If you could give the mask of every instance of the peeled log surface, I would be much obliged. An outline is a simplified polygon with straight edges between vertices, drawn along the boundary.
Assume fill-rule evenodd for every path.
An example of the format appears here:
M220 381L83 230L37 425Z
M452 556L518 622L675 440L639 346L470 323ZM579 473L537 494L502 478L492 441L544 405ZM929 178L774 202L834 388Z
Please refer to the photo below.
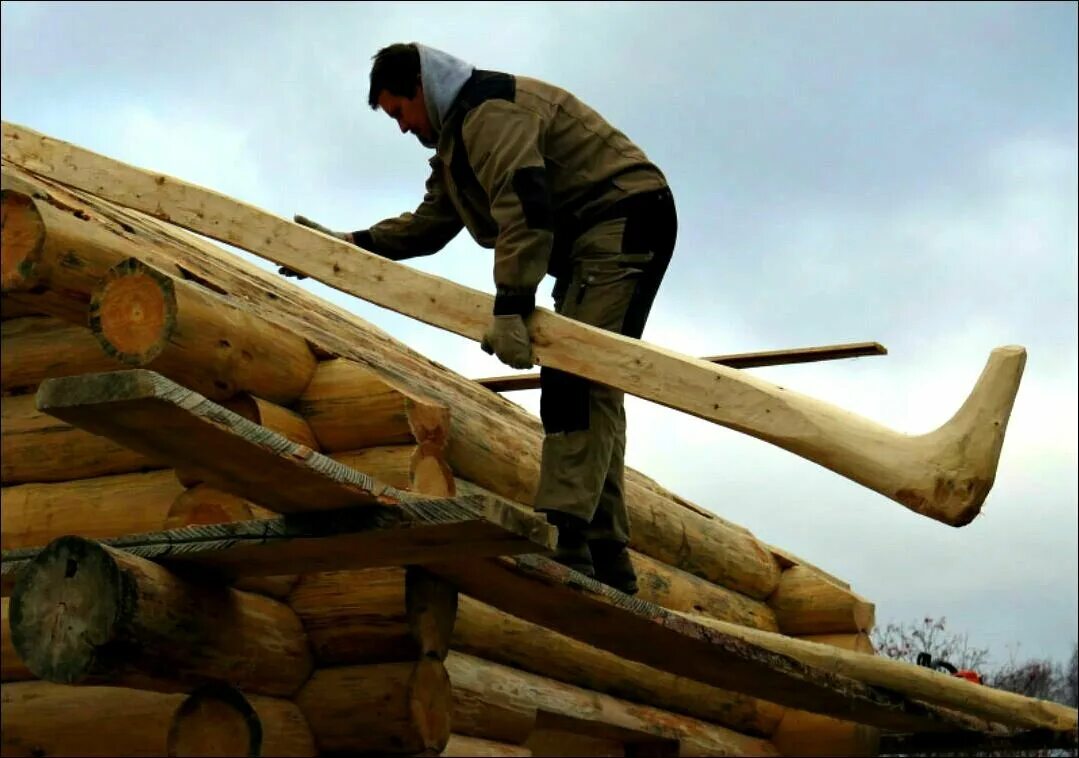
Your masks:
M34 395L0 397L0 480L4 486L27 483L68 481L161 468L161 463L100 436L89 433L37 410Z
M342 359L321 362L297 404L300 412L307 420L324 450L334 452L386 445L413 443L434 445L440 448L445 446L449 429L449 412L446 407L430 400L389 385L376 374L354 362Z
M971 395L951 419L935 431L917 436L905 435L820 400L793 392L739 371L692 358L576 322L539 307L530 317L529 326L537 361L717 423L778 446L874 490L923 515L958 527L975 519L993 483L1006 428L1025 362L1025 349L1016 345L994 349ZM3 122L3 157L19 166L250 251L348 293L478 341L489 324L491 296L415 270L215 192L169 177L137 168L14 124Z
M38 193L103 226L109 235L127 239L168 261L185 275L231 295L254 315L282 322L321 351L343 356L405 393L428 398L454 409L453 435L448 456L457 474L503 496L529 505L537 480L542 427L535 416L474 382L436 364L341 307L309 294L302 288L186 231L6 164L3 171L5 181L15 179L30 193ZM757 550L743 551L722 533L706 536L691 549L697 522L685 523L673 517L635 534L635 549L736 590L738 581L761 586L743 593L763 599L773 589L779 573L773 562L755 557ZM631 468L625 474L634 523L652 520L654 512L693 510L707 522L722 521L709 514L701 515L698 509ZM649 534L662 527L673 529L653 548ZM639 498L636 494L642 487L652 492L653 498ZM345 428L353 419L344 416L340 422ZM143 256L152 266L159 259ZM683 533L692 542L683 544ZM747 539L759 546L750 534Z
M518 745L514 745L455 734L451 734L444 749L439 755L448 758L452 757L487 756L504 756L511 758L532 756L533 754L528 748Z
M167 743L167 756L316 756L317 752L312 735L299 708L289 700L254 695L246 696L235 688L216 684L208 684L191 693L176 710L169 728Z
M31 671L44 680L67 684L108 684L166 691L186 690L208 681L223 681L256 693L287 696L297 691L311 671L311 657L301 622L286 605L262 596L218 586L194 584L145 559L77 537L63 537L51 543L21 572L11 602L11 624L14 646Z
M97 539L154 531L162 527L173 503L184 490L170 470L145 473L124 474L65 482L19 485L2 489L3 506L0 510L0 546L4 550L46 545L55 538L65 535L76 535Z
M316 450L320 449L319 444L306 420L300 414L264 399L247 394L241 394L221 402L223 406L255 424L275 431L294 442Z
M698 621L713 629L759 647L795 660L831 676L856 680L879 691L887 691L934 708L946 720L950 715L961 717L967 724L993 722L1019 729L1041 729L1056 732L1074 731L1079 723L1079 713L1073 708L972 683L960 678L913 664L739 626L698 616ZM891 729L887 724L849 716L846 719ZM941 731L937 730L895 728L896 731ZM812 712L825 713L820 708L804 707ZM853 640L855 650L864 643Z
M525 743L534 727L553 728L594 738L641 745L675 741L693 743L701 755L778 755L768 741L739 734L723 727L642 705L635 704L457 652L451 652L445 663L454 691L454 730L468 735L508 742Z
M163 528L169 530L184 527L271 518L276 514L232 494L201 484L182 492L170 508ZM259 593L278 598L285 598L298 580L298 575L283 575L239 578L234 584L235 588Z
M107 355L130 367L148 367L212 399L227 399L242 391L278 403L288 403L299 397L313 375L317 361L304 339L270 322L255 317L218 294L192 283L173 279L133 258L113 266L93 293L89 310L89 325Z
M116 756L157 757L167 755L167 735L173 714L185 697L180 694L171 694L118 687L73 686L37 681L6 683L0 690L3 727L0 731L0 755L30 758L46 756L98 756L112 758Z
M446 745L449 737L452 696L450 680L441 661L426 659L420 661L343 667L317 670L294 699L307 719L321 752L375 752L387 754L408 754L426 751L438 754Z
M330 458L396 488L436 496L453 496L456 491L453 475L441 452L424 445L391 445L328 454Z
M9 606L10 600L7 596L0 599L0 681L5 682L35 679L34 675L25 665L15 649L12 641L9 620Z
M50 316L28 316L0 322L0 387L4 394L23 394L32 392L42 380L49 378L113 370L123 367L117 361L104 354L92 332L85 326L69 323ZM82 320L86 318L84 309Z
M65 202L52 193L42 191L4 165L1 205L3 209L3 243L0 253L3 295L14 298L23 305L85 327L92 291L110 267L128 257L137 256L176 274L180 273L177 267L160 258L151 246L137 244L116 232L123 228L109 223L98 214Z
M636 702L645 702L658 707L729 727L737 731L757 735L770 735L781 719L784 709L772 703L722 689L651 667L584 643L560 633L509 614L465 595L459 595L457 617L452 645L457 650L564 682Z
M776 590L768 599L768 603L774 611L781 632L788 636L868 632L873 628L875 617L875 606L850 590L832 582L824 575L810 568L802 566L792 566L783 572Z
M879 753L880 729L850 721L844 721L825 716L788 708L771 740L784 755L814 756L875 756ZM874 649L866 634L847 634L843 635L821 635L809 639L820 644L830 644L843 649L872 654Z
M388 567L355 571L323 572L304 575L289 596L289 603L303 623L318 664L350 664L415 660L422 657L445 658L449 648L458 606L457 594L454 588L419 568Z
M702 614L734 623L771 631L778 631L775 614L768 605L659 562L642 554L631 551L631 557L638 579L639 591L636 598L673 610Z
M796 659L786 651L797 641L779 635L707 618L707 625L623 594L543 557L531 555L430 566L431 570L456 583L460 591L526 619L551 628L585 642L663 670L788 706L894 729L927 731L963 728L969 722L884 689L874 688L850 676L839 675L821 666L827 659L812 664ZM828 652L832 649L811 643L799 644Z

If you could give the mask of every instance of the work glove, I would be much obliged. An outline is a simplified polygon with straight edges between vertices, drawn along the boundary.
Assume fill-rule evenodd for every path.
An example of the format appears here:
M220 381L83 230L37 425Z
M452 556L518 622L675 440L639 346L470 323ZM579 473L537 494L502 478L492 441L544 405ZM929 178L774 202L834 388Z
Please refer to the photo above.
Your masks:
M347 242L352 243L353 239L351 232L340 232L334 231L315 222L301 215L294 215L294 221L296 223L332 236ZM283 276L296 278L301 280L307 278L307 275L300 273L282 265L277 271Z
M531 344L529 334L523 318L519 315L495 315L481 341L481 348L489 354L494 354L504 363L515 369L525 369L533 367Z

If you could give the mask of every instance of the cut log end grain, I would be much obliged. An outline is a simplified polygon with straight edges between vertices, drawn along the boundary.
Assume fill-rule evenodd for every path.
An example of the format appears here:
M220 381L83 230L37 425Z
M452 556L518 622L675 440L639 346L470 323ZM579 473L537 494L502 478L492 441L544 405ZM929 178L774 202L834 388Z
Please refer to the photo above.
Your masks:
M149 269L134 259L129 259L110 270L104 282L93 294L90 306L90 325L107 354L129 365L144 365L158 356L165 348L175 326L176 302L173 284L167 277Z
M31 198L22 193L4 188L0 202L2 209L2 245L0 249L0 279L4 293L30 289L37 284L37 267L45 238L45 226Z
M196 690L178 708L169 729L167 740L167 755L172 756L257 756L261 754L263 728L258 715L246 698L237 689L217 684L210 684Z
M98 645L112 639L118 618L124 611L124 602L131 592L125 592L125 579L115 561L98 543L72 537L55 540L44 549L38 558L21 572L10 606L12 642L18 654L37 677L58 683L74 683L83 679L94 665L102 652Z

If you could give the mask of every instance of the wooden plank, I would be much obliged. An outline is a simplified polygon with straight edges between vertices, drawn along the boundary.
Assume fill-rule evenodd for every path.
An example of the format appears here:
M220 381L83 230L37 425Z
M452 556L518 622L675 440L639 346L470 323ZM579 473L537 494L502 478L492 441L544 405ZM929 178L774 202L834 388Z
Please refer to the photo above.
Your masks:
M976 386L960 410L941 428L918 437L903 434L829 404L740 372L576 322L540 308L528 320L537 362L620 388L627 392L754 436L819 464L895 500L911 510L958 527L976 518L992 485L1007 423L1025 364L1026 350L1016 345L994 349ZM306 274L334 288L474 340L480 340L490 321L492 297L389 260L223 195L167 176L139 169L8 122L3 122L3 158L30 171L249 251Z
M458 559L540 552L554 548L555 531L541 516L524 514L497 499L469 496L458 498L412 498L393 506L376 505L333 512L321 511L258 520L194 526L100 540L101 544L174 567L203 568L234 578L420 564ZM44 546L3 551L0 569L5 588L12 588L21 570L42 550Z
M723 355L705 357L700 360L738 369L826 361L887 354L887 349L878 342L859 342L836 345ZM478 383L496 392L505 392L538 389L540 385L540 378L538 373L499 376L476 379Z
M765 647L763 641L781 636L752 629L752 639L728 631L742 628L720 622L706 625L618 592L540 556L523 556L442 564L428 568L457 584L460 591L507 612L595 646L668 672L784 705L896 731L961 731L976 727L976 722L886 688L871 686L822 666L808 665L789 654ZM994 715L1040 727L1069 728L1075 729L1074 709L1055 708L1029 698L1019 698L1034 707L1014 710L993 708ZM828 650L825 646L801 643Z
M37 392L37 408L69 423L170 464L189 477L241 496L277 512L290 513L403 502L409 494L388 486L249 420L154 372L140 369L45 380Z

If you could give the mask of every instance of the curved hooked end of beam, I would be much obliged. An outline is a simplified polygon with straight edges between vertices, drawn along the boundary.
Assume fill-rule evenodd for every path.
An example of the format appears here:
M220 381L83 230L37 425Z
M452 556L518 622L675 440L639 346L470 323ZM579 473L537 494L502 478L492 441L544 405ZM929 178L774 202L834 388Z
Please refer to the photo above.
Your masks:
M928 470L921 486L896 490L892 497L910 509L941 522L958 527L966 525L979 515L983 503L993 485L1007 426L1026 362L1026 349L1015 345L999 347L993 350L982 373L966 401L948 422L922 438L926 447Z

